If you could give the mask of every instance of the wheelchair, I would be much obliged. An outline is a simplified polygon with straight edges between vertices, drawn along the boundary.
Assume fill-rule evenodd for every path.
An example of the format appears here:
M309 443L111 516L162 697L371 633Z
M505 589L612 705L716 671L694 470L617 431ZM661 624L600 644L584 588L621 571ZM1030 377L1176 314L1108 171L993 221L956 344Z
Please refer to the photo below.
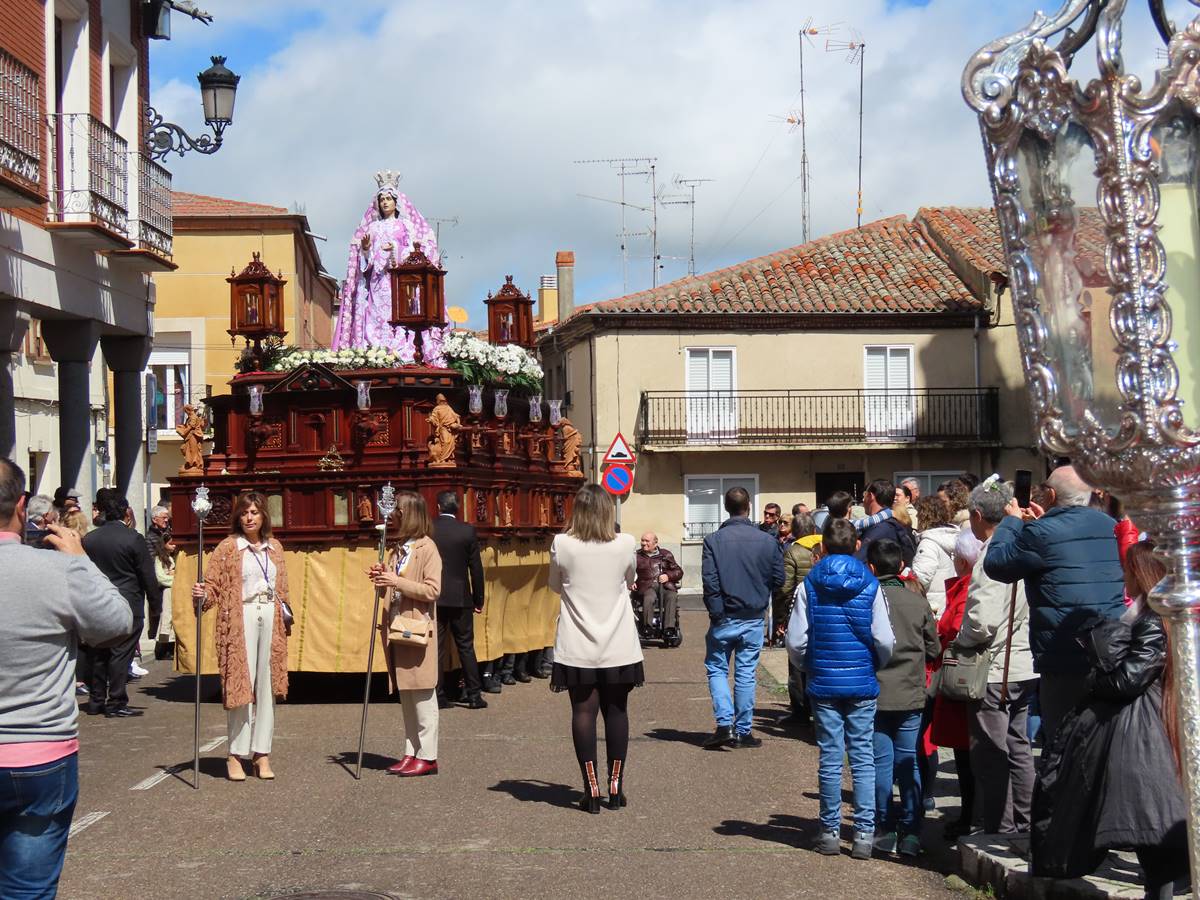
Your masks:
M664 624L665 606L663 592L661 584L656 587L649 625L643 625L642 600L641 592L631 591L631 599L640 640L643 644L659 642L664 649L678 648L682 643L683 636L679 618L678 602L676 606L673 625Z

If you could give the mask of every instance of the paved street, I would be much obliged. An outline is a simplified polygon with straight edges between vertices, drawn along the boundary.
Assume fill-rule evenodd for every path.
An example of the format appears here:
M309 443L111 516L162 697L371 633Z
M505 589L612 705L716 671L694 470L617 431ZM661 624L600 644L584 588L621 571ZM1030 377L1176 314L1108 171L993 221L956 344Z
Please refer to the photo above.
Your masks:
M274 782L224 780L224 713L216 700L204 704L202 741L213 747L202 763L201 790L189 786L192 729L191 678L174 676L163 662L133 688L132 705L147 709L144 718L122 721L82 717L81 796L61 887L61 897L276 897L295 892L373 891L399 897L719 896L926 897L953 896L941 883L946 853L913 864L820 857L807 849L816 814L816 751L809 730L787 733L771 724L785 711L779 699L760 686L758 750L704 752L697 747L712 725L702 665L704 614L686 612L684 647L674 651L647 649L647 685L632 698L628 809L590 817L574 807L579 781L570 742L567 698L550 693L544 681L505 688L487 711L451 710L442 713L440 776L405 781L382 772L400 751L400 709L385 701L382 681L372 710L363 781L357 783L345 766L357 747L359 679L302 678L277 714Z

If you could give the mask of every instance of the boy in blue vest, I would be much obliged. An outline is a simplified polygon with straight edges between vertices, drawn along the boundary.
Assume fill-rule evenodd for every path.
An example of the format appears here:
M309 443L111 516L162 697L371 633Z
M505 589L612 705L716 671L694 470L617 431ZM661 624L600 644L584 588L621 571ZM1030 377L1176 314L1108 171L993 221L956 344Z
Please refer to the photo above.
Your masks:
M821 832L815 849L826 856L840 854L841 798L843 754L849 756L853 785L855 833L850 856L855 859L871 858L875 825L874 724L879 686L875 671L888 663L895 642L885 597L876 578L865 564L854 557L859 545L857 530L849 520L830 519L823 530L823 557L797 589L786 641L791 662L808 676L807 689L811 704L819 755L818 770Z

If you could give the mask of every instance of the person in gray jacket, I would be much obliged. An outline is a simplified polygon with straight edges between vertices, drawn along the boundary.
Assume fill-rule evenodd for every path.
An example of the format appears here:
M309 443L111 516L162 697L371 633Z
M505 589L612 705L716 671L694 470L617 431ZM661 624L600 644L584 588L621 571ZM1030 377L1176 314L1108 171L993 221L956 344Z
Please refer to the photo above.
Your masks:
M46 550L22 544L25 525L24 472L9 459L0 457L0 766L0 897L54 896L64 860L68 834L78 794L78 734L74 679L78 640L98 647L122 639L134 628L131 607L85 555L77 533L56 524L47 525Z
M953 646L959 648L986 647L992 653L985 698L970 704L968 714L971 766L976 774L986 833L1027 832L1029 828L1034 779L1034 765L1027 724L1030 705L1037 693L1038 679L1030 647L1029 612L1023 581L1011 586L991 578L985 568L988 546L998 523L1005 518L1005 508L1013 498L1012 488L999 481L986 481L972 490L968 504L972 533L985 544L973 569L961 626Z

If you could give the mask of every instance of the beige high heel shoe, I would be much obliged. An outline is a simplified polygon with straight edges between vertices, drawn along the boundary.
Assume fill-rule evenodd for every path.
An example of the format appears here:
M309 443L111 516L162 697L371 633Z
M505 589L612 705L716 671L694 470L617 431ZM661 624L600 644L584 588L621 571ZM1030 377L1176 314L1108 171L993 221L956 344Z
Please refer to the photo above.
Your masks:
M273 780L275 777L274 773L270 766L269 757L265 754L255 758L253 764L257 777L264 780Z
M227 771L228 779L232 781L246 781L246 774L242 762L239 758L230 754L227 758Z

